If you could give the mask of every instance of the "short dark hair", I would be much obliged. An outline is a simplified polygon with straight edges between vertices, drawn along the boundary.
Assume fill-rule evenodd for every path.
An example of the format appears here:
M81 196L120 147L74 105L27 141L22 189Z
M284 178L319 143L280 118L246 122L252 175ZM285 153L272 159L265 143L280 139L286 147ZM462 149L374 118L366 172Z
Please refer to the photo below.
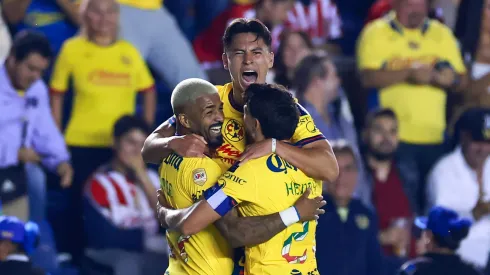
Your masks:
M330 60L326 54L318 53L313 53L303 58L301 62L298 65L295 70L293 84L298 99L302 102L306 91L311 82L315 77L319 77L323 78L327 76L328 72L326 67L324 64L325 62Z
M344 139L338 139L340 140L335 140L331 141L331 144L332 150L336 156L342 154L347 154L351 155L354 160L355 163L356 159L356 156L354 150L352 146L349 142Z
M275 138L279 140L287 140L291 139L297 127L299 120L299 112L297 104L292 96L284 87L273 84L251 84L246 91L246 103L249 113L261 123L262 132L265 138Z
M134 129L140 130L146 134L150 134L150 129L147 123L139 117L131 115L124 115L119 119L115 122L113 133L113 137L117 139L121 137L129 132Z
M36 31L30 30L25 30L20 32L14 37L10 54L15 57L16 61L22 61L28 57L31 53L36 53L47 59L53 57L53 52L51 48L50 44L47 38L41 33Z
M225 53L231 45L235 36L242 33L252 33L256 35L256 40L262 39L270 50L272 43L272 37L270 32L268 28L260 20L254 19L239 18L232 21L230 25L226 28L222 40Z
M388 108L379 108L381 109L376 109L369 112L366 118L365 127L371 127L373 123L377 118L384 117L393 118L391 119L397 120L397 118L396 114L392 109Z

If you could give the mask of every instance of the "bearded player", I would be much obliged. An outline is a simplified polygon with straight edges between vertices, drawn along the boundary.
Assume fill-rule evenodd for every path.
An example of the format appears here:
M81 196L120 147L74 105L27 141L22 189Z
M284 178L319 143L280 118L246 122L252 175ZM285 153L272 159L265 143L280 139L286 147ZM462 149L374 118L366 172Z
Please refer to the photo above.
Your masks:
M204 139L210 150L210 155L199 158L189 158L172 153L164 159L160 167L161 185L160 196L164 197L167 207L178 209L189 207L200 198L204 191L213 186L226 169L221 158L213 158L214 149L218 148L222 143L221 129L223 122L222 104L216 87L206 81L198 79L189 79L181 82L173 91L171 101L176 120L177 135L195 135ZM199 232L193 232L192 236L185 231L168 231L167 236L171 251L168 270L168 274L231 274L234 268L232 247L252 246L266 241L285 229L287 225L281 213L266 213L262 216L246 217L238 217L236 210L232 209L219 221L214 225L210 225ZM304 221L315 219L315 215L322 214L323 210L319 209L324 203L320 197L313 199L307 199L308 191L300 199L287 202L289 207L296 201L294 208ZM174 219L168 223L181 222ZM265 185L270 184L264 180Z
M237 208L241 216L253 218L258 215L268 215L280 211L279 215L287 228L263 244L251 245L246 245L245 274L257 275L296 274L318 274L315 255L315 243L316 221L307 222L302 220L295 207L289 207L305 192L320 195L322 191L322 183L307 176L300 170L275 154L271 154L243 163L238 162L219 178L214 186L204 192L204 200L196 203L191 207L181 210L166 210L166 219L170 228L174 228L186 235L199 234L211 224L227 216L229 212ZM253 84L247 90L247 98L244 110L244 117L246 130L252 142L256 143L268 138L272 139L274 145L278 140L285 142L291 139L299 119L299 113L292 97L287 91L276 86L261 84Z

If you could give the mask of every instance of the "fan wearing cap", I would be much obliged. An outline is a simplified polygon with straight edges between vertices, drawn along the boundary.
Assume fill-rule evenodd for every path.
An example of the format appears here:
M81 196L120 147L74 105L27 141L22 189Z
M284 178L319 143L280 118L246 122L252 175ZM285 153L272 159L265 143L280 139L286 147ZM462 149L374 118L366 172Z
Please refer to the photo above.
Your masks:
M464 112L455 126L455 137L457 145L455 150L438 161L429 175L427 189L428 206L433 206L437 205L449 208L457 212L460 216L473 219L474 223L467 237L462 243L457 252L464 260L482 269L486 266L490 252L490 131L490 109L482 108L471 108Z
M43 275L48 274L37 268L33 267L28 257L29 254L33 252L39 240L39 229L36 223L30 222L25 223L15 217L9 216L0 216L0 274L5 275Z
M424 244L426 252L423 256L415 259L404 264L401 268L399 275L436 275L440 274L447 275L477 275L481 273L468 264L463 262L459 256L455 253L463 239L467 236L470 229L471 223L470 219L460 218L455 211L438 206L430 210L428 217L421 217L416 219L415 225L423 231L421 240Z

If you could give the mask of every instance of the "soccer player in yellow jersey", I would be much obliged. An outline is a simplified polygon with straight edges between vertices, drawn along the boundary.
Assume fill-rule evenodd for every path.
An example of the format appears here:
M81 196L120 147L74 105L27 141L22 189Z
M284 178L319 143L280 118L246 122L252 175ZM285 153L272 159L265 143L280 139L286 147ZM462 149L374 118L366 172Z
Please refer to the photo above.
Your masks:
M160 195L164 197L168 207L179 209L188 207L198 200L206 189L211 188L226 169L221 164L221 158L213 159L213 151L220 146L222 142L221 128L223 124L223 117L222 104L216 87L206 81L198 79L189 79L182 82L174 89L171 101L174 113L177 119L176 129L178 135L191 134L198 135L206 141L211 151L208 156L197 158L182 157L174 152L164 159L160 167L161 187ZM215 225L209 225L203 230L191 236L186 232L168 231L167 235L171 251L168 273L172 275L179 274L221 274L230 275L234 267L232 259L233 254L232 247L250 246L264 242L285 229L286 225L277 211L264 212L262 216L239 218L236 212L232 211ZM294 205L304 220L314 219L316 214L320 214L324 211L317 208L322 207L321 198L309 199L305 195ZM298 198L292 196L293 200L285 202L290 207Z
M314 274L318 274L315 255L315 241L316 221L304 221L294 206L290 207L308 188L315 195L320 195L322 191L322 183L306 175L300 170L274 153L244 163L238 162L219 178L214 186L204 192L205 199L186 209L182 210L168 211L166 217L175 221L167 223L187 235L199 233L205 228L231 211L236 207L241 216L247 217L259 215L268 215L280 211L279 215L285 224L290 226L263 244L251 245L246 246L245 274ZM286 141L290 139L299 120L299 114L292 96L286 91L277 86L253 84L247 90L247 102L244 109L245 125L249 137L254 143L259 142L267 138L271 138L274 144L279 140Z
M223 57L223 62L225 69L229 70L232 82L222 86L217 86L223 105L225 120L222 128L223 144L218 150L218 156L230 165L239 158L246 160L270 154L272 146L272 139L268 138L249 146L243 155L247 141L243 118L244 92L249 85L255 83L264 83L268 71L273 65L274 55L271 51L271 34L265 25L256 19L237 19L228 26L223 37L224 50ZM296 147L287 145L285 141L278 141L276 145L276 154L315 179L331 182L335 180L338 174L338 168L335 157L328 142L322 134L316 127L310 115L298 103L297 108L300 113L300 118L294 133L288 141L300 146ZM158 163L173 151L183 156L203 157L207 145L202 140L191 135L175 136L174 118L159 126L147 139L142 152L146 162Z

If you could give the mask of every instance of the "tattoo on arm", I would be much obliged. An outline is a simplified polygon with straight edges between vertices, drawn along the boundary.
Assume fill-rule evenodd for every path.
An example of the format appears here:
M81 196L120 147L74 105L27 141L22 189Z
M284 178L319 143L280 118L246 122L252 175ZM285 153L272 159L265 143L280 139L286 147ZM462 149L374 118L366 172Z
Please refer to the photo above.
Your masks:
M243 217L239 217L236 209L233 209L222 218L215 223L215 225L221 233L230 243L232 247L252 246L266 242L286 228L278 213L264 216Z

